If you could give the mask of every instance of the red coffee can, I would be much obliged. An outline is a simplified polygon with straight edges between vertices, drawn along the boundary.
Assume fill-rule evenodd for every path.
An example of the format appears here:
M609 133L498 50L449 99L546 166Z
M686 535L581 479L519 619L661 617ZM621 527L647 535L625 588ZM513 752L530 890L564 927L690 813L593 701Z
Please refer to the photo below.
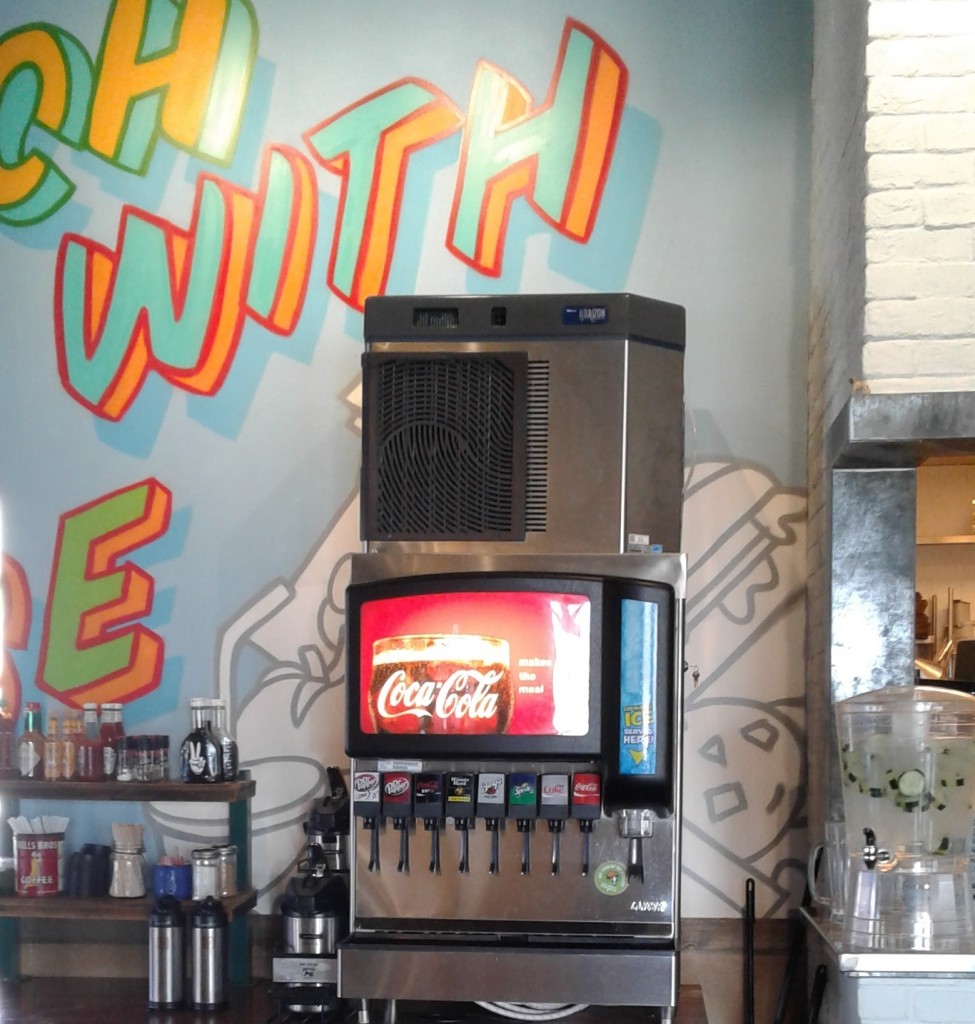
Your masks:
M16 868L15 883L15 894L32 897L54 896L59 894L64 871L64 833L22 833L14 835L15 864Z

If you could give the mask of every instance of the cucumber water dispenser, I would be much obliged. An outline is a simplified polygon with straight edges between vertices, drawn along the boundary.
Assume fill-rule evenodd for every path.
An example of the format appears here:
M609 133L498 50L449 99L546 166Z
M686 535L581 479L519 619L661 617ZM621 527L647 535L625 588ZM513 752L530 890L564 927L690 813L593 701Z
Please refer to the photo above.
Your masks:
M845 938L851 945L893 951L938 950L975 935L971 865L975 791L975 696L932 687L887 687L836 703L836 710L848 857L844 922Z

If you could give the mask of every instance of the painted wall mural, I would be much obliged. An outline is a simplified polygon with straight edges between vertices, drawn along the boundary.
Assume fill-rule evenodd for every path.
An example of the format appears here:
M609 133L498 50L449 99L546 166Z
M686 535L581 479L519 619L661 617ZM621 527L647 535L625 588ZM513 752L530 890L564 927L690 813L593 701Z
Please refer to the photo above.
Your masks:
M718 13L704 0L681 5L615 0L596 9L559 0L532 10L501 0L487 24L477 3L400 5L380 0L363 13L341 3L292 0L285 11L265 0L9 0L0 11L0 290L6 325L0 381L0 501L3 505L4 697L17 715L26 698L56 710L119 700L129 731L185 734L190 696L218 694L227 700L245 765L256 776L254 867L266 911L302 852L302 823L331 763L343 763L344 595L349 555L358 548L358 377L364 299L379 293L635 291L688 307L687 404L693 419L683 529L692 572L688 620L687 813L684 912L691 917L736 914L745 876L761 879L760 912L781 914L799 893L805 804L802 773L803 477L804 178L796 170L807 135L809 24L806 0L755 0ZM188 848L226 828L214 807L152 804L150 853Z

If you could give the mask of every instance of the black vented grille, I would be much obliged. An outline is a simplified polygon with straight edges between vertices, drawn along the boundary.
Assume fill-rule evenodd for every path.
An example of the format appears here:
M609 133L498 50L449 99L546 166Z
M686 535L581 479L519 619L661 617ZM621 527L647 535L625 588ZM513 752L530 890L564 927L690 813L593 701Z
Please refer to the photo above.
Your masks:
M550 365L547 360L528 362L527 436L526 458L527 462L526 499L526 513L525 520L526 532L543 532L547 530L548 520L549 417Z
M364 356L363 432L364 436L363 527L365 539L465 539L470 537L523 539L525 530L526 362L523 354L405 355L378 353Z

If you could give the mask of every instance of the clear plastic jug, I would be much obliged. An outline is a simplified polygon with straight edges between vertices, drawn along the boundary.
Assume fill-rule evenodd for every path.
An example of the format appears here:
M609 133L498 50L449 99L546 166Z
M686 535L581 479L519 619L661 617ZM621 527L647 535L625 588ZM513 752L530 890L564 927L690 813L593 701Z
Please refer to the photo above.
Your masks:
M852 945L899 951L951 949L959 940L975 938L971 864L975 790L975 697L943 689L920 687L886 687L835 704L849 862L844 916L844 938Z

